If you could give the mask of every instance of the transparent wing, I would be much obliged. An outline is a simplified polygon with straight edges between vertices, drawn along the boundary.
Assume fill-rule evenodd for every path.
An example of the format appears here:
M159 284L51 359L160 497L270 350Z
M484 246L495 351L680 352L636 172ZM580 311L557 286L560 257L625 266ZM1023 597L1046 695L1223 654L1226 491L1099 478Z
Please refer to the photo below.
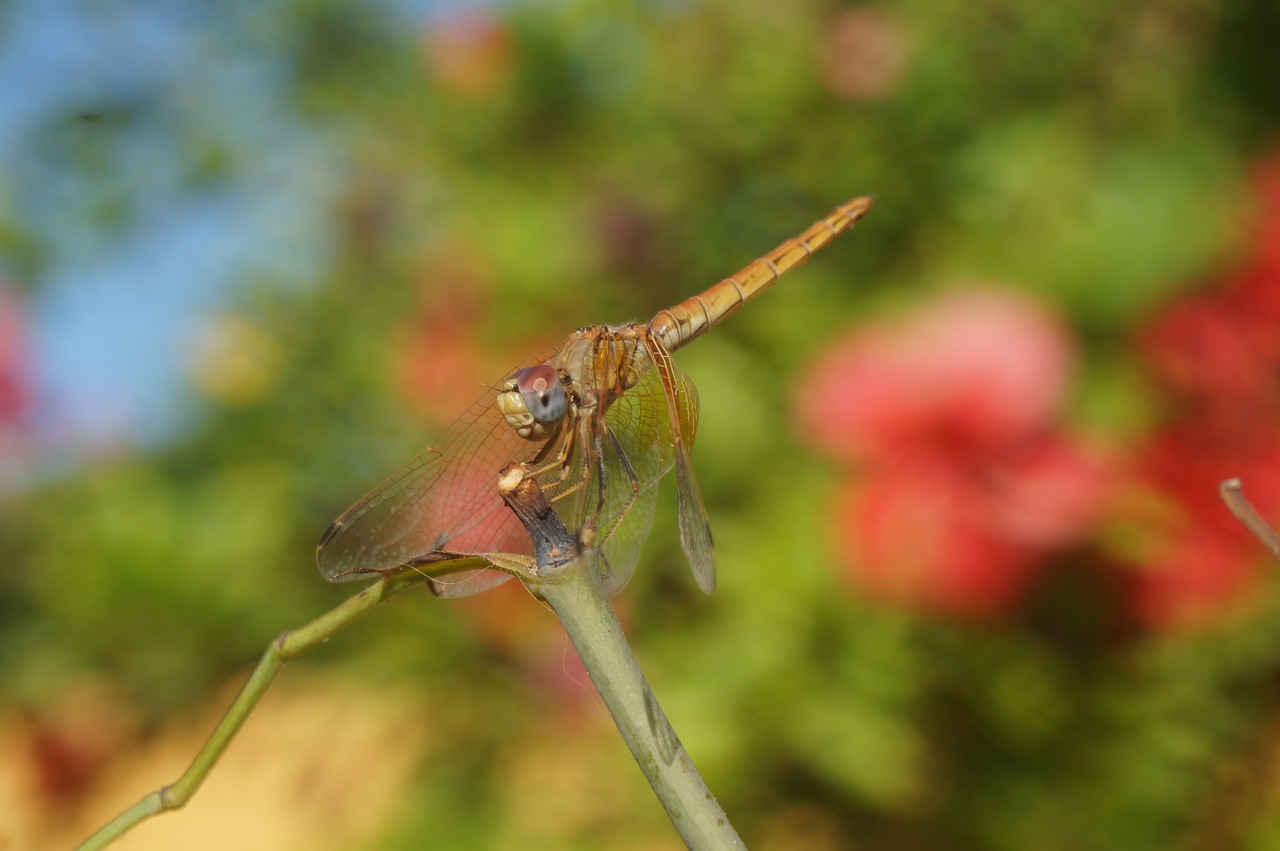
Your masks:
M605 499L596 530L603 542L605 590L612 595L621 590L633 573L643 544L650 534L655 513L660 479L671 471L676 461L673 423L660 373L649 361L647 352L641 348L635 355L647 362L641 380L612 404L605 417L606 428L601 441L604 463ZM696 432L698 413L697 393L692 384L680 369L672 364L677 382L683 388L677 396L680 429L690 444ZM600 477L597 473L586 490L584 509L598 502Z
M416 565L433 574L432 589L442 597L459 597L479 593L509 579L508 573L476 567L477 561L464 556L491 553L532 554L532 544L525 530L497 495L497 474L509 463L556 457L563 447L522 439L505 423L490 391L470 407L436 442L341 515L324 534L316 551L319 570L330 581L345 581ZM703 589L710 559L709 530L703 547L691 549L687 542L685 514L692 512L707 529L700 495L690 501L689 487L697 494L687 454L698 429L698 396L692 383L661 348L664 364L657 369L646 347L638 347L634 355L642 372L639 382L613 402L599 427L586 430L599 437L589 445L576 441L563 466L551 465L537 478L562 522L575 536L598 507L596 530L604 552L605 588L612 595L624 586L632 574L655 517L658 480L677 467L682 539ZM568 423L554 440L568 441L575 429Z
M704 593L713 593L716 581L713 541L704 503L692 466L690 455L698 417L696 392L692 384L679 368L656 336L649 335L643 338L663 390L674 441L674 463L677 475L677 505L681 544L699 586Z
M410 564L426 565L456 559L459 555L498 552L529 555L533 548L527 533L497 495L497 475L508 462L533 459L547 441L529 441L518 436L504 421L494 402L494 392L488 392L469 408L437 441L345 512L327 530L317 547L317 564L322 575L333 582L359 579L370 573L385 573ZM451 596L462 596L488 589L508 576L497 571L473 571L442 579L438 586Z

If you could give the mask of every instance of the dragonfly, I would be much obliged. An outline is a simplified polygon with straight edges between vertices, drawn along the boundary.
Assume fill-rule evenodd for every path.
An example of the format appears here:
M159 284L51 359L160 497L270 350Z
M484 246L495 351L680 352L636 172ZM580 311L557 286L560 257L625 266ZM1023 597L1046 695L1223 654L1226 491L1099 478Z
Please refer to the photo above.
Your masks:
M512 577L486 558L494 554L530 555L534 549L528 533L500 498L496 483L500 470L515 461L537 482L560 519L579 542L597 546L606 593L615 594L630 578L655 517L659 480L675 469L680 542L701 591L713 593L716 582L714 546L706 509L689 457L700 417L696 388L670 355L731 315L852 226L870 209L872 198L860 197L841 205L802 233L701 293L657 313L648 323L581 327L559 345L518 367L457 419L439 439L338 517L322 535L317 546L317 566L326 580L345 581L415 569L427 575L431 589L441 597L462 597L486 591Z

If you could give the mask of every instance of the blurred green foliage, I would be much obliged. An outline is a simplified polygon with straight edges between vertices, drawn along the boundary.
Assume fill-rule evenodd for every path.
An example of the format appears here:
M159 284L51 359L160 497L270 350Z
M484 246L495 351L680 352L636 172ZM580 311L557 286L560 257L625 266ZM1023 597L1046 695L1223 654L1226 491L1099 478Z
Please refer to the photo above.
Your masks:
M796 374L835 333L960 281L994 281L1030 292L1065 315L1085 345L1073 417L1122 450L1154 416L1128 351L1136 324L1230 258L1237 245L1247 165L1277 133L1280 18L1267 0L1038 3L907 0L894 4L561 0L442 12L419 25L403 12L336 0L298 0L272 12L241 4L209 21L221 42L277 63L298 128L329 146L336 190L313 239L332 253L325 272L306 289L244 279L233 313L269 352L239 376L217 348L190 391L194 425L165 447L100 456L5 499L0 525L0 699L37 717L78 679L108 681L151 730L222 696L276 634L320 614L352 589L324 587L311 564L312 543L336 513L428 443L433 432L512 364L580 325L643 319L745 264L852 195L877 193L873 214L811 264L679 356L704 401L695 461L718 542L722 587L713 599L698 596L679 550L672 501L665 501L636 577L618 600L644 666L683 740L752 848L1273 848L1280 840L1276 779L1280 608L1275 582L1211 630L1142 636L1118 627L1087 569L1063 570L1024 609L997 623L957 623L877 606L847 589L829 552L833 472L799 443L790 412ZM533 602L502 588L498 602L401 597L298 666L342 673L372 690L407 681L422 686L437 746L367 848L671 848L675 840L620 746L593 761L609 730L563 720L600 714L585 687L566 678L562 641ZM88 192L53 217L0 216L0 244L24 287L38 289L44 264L77 230L108 239L128 216L129 172L102 184L104 147L137 131L138 121L113 120L89 141L76 129L30 156ZM257 154L251 143L223 140L218 115L197 114L161 133L192 188L234 180ZM219 66L198 54L175 98ZM148 103L89 104L111 116L147 113ZM148 789L109 789L121 808ZM137 739L123 738L109 757L126 759ZM575 786L575 765L594 772Z

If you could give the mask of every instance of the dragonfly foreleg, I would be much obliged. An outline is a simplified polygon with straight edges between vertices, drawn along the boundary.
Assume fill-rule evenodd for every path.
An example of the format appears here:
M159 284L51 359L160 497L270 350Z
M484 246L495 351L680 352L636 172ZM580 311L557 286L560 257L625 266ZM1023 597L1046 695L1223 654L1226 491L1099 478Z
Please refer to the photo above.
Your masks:
M576 493L591 482L595 471L596 460L588 457L575 460L575 456L589 455L593 450L598 457L598 441L589 434L590 422L588 417L578 416L555 460L543 466L536 474L540 475L557 470L555 475L540 483L549 493L549 501L555 504ZM573 529L575 518L562 516L562 520ZM593 512L590 520L594 523L594 516L599 512ZM567 485L571 477L576 479Z
M561 443L560 438L563 431L564 420L560 420L556 425L550 437L543 445L535 456L530 461L525 462L527 475L535 478L551 469L555 466L561 464L568 451L565 445ZM560 446L556 461L546 466L546 460L556 446Z
M561 501L578 490L590 480L590 472L585 467L580 473L577 481L567 487L561 487L571 476L575 465L571 460L581 439L577 429L573 427L566 429L562 420L553 436L533 460L528 463L529 470L528 475L534 478L547 493L549 501L554 504ZM553 457L551 451L553 446L557 448ZM566 523L572 518L562 518ZM559 439L561 434L565 435L563 440Z
M531 461L526 463L529 467L527 475L539 481L539 486L548 491L554 491L569 478L572 465L568 462L573 453L578 431L573 428L565 429L563 420L557 426L551 438ZM552 493L549 499L553 502L574 491L581 483L568 489ZM558 449L548 462L553 447ZM556 475L543 479L548 474L554 471ZM564 440L559 439L563 432Z

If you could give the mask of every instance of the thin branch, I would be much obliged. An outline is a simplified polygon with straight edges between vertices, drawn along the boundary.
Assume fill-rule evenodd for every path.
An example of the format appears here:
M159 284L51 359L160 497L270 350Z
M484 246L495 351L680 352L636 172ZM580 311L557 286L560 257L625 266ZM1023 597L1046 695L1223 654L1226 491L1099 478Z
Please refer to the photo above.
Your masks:
M595 547L583 546L565 528L532 478L524 478L521 466L512 464L499 479L499 491L527 529L535 544L536 570L523 555L487 554L481 557L497 567L517 575L556 612L637 762L687 846L695 851L745 850L726 815L697 772L643 676L604 591ZM402 589L427 580L426 574L413 572L384 577L307 626L281 635L273 642L199 754L179 780L144 797L80 845L78 851L100 850L149 817L184 806L202 783L286 663L323 642Z
M280 635L268 648L257 666L203 748L182 776L174 783L154 791L123 812L78 847L77 851L95 851L103 848L149 817L184 806L199 787L270 686L278 672L289 661L323 642L401 590L426 579L424 575L408 573L380 579L327 613L301 628Z
M1280 536L1258 513L1244 495L1242 483L1237 477L1224 481L1220 486L1220 496L1234 515L1258 540L1275 559L1280 560Z

